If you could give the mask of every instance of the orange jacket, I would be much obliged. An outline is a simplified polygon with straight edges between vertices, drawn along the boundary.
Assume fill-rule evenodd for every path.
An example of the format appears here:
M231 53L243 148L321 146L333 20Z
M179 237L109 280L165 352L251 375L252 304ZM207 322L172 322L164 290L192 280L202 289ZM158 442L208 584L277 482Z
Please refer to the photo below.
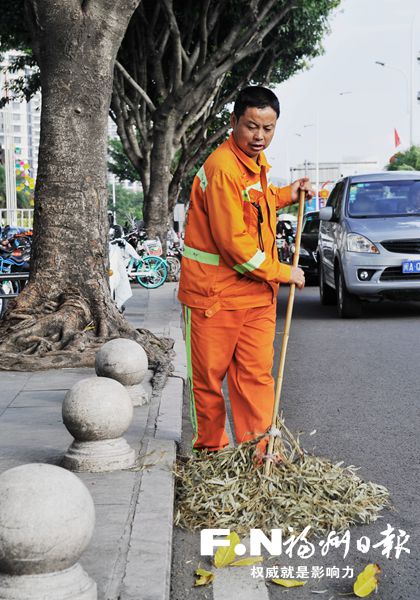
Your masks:
M264 306L275 301L279 282L289 282L292 267L279 262L275 241L276 223L276 210L291 203L290 186L278 188L266 181L269 166L263 153L259 155L259 164L242 152L231 135L228 140L221 144L207 159L194 178L185 229L185 240L179 289L179 301L190 307L205 309L208 317L221 309L239 309ZM262 217L259 230L259 212Z

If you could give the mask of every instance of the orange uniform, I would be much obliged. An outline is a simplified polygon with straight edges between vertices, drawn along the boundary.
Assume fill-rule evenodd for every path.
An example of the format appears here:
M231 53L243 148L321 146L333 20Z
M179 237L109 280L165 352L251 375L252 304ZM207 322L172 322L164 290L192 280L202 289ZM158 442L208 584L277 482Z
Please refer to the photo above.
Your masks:
M274 399L274 384L271 374L275 325L275 311L278 283L290 281L291 267L279 262L275 243L276 221L276 210L291 203L290 187L278 188L269 183L267 176L269 166L262 152L257 163L245 154L231 136L211 154L194 178L185 232L185 241L178 297L184 306L188 368L191 403L191 417L195 433L193 448L220 449L228 443L225 427L226 411L221 389L224 376L228 374L228 385L236 438L240 442L252 439L266 431L270 424Z

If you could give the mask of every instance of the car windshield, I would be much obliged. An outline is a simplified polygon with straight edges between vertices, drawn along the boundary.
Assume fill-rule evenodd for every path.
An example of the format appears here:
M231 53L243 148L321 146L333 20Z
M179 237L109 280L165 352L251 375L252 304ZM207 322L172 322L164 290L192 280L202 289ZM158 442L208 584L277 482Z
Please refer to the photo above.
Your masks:
M400 181L384 181L352 183L349 189L347 204L348 212L349 216L357 218L399 216L416 215L420 217L420 181L412 180Z

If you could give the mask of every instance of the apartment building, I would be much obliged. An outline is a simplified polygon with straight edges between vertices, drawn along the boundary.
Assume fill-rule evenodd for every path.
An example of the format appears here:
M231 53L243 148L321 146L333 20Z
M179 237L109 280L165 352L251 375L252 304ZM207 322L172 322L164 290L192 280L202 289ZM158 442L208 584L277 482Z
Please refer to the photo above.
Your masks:
M38 166L38 151L40 136L41 94L38 92L28 103L24 100L12 99L4 108L0 110L0 147L5 148L8 142L14 147L15 159L29 164L31 177L36 178ZM12 79L17 78L30 73L23 71L11 74L5 71L11 56L9 52L1 65L0 78L0 84L1 96L4 96ZM8 115L4 114L8 111Z

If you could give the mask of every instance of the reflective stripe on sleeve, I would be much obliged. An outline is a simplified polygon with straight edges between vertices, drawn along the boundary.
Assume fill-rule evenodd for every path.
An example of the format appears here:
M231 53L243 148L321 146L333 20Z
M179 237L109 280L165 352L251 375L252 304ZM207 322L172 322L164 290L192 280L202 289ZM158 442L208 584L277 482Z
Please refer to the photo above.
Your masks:
M192 260L206 264L218 266L219 264L220 257L218 254L214 254L192 248L184 244L183 252L183 256Z
M235 265L233 268L237 271L242 274L246 272L251 272L260 266L264 261L266 257L265 253L260 250L257 250L253 257L248 261L244 263Z
M200 186L203 192L204 192L208 184L207 178L205 173L204 166L201 166L196 175L200 180Z

